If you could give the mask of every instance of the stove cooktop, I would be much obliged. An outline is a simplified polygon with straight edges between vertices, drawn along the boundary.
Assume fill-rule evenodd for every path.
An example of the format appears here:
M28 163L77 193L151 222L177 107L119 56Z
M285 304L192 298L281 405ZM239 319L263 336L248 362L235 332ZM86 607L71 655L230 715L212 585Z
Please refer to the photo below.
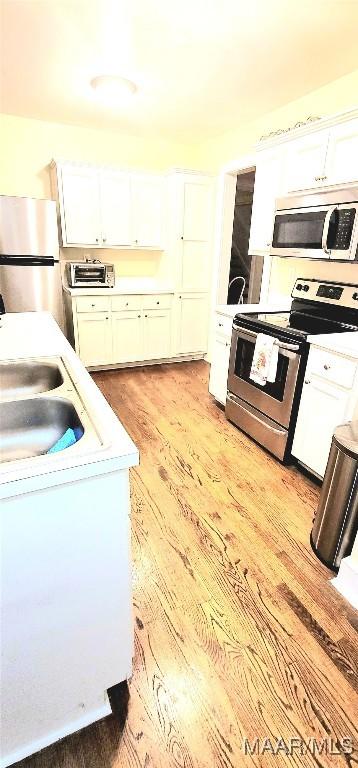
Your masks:
M243 327L248 327L258 332L269 333L271 336L276 330L279 335L289 336L291 338L297 338L303 341L308 336L329 333L337 333L351 331L358 331L358 326L328 318L315 316L308 313L296 312L292 310L291 311L276 313L265 313L249 312L235 315L235 322Z

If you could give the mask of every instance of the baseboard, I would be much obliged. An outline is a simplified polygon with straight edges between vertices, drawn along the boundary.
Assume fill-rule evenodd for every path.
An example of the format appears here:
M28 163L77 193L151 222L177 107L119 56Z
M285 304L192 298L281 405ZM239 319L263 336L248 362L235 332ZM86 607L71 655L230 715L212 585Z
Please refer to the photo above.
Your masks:
M54 743L111 714L111 709L109 701L105 701L102 707L90 711L81 717L67 724L57 731L50 733L41 739L29 743L25 746L9 754L1 759L0 764L0 768L7 768L17 762L38 752Z
M349 557L343 558L337 576L331 580L331 583L344 598L358 611L358 563L353 560L351 556L347 556Z
M150 360L134 362L123 363L94 366L86 366L87 370L91 372L106 370L117 370L135 367L140 367L165 364L195 361L204 359L206 353L202 352L194 355L187 355L168 358L164 358L157 360Z

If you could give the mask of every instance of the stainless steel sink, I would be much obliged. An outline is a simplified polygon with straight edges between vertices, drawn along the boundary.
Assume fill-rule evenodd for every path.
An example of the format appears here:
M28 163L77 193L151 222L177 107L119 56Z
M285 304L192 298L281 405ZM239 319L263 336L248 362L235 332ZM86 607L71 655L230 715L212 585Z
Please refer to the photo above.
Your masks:
M2 462L33 457L45 454L64 434L68 428L75 429L79 440L84 432L84 427L73 404L68 400L64 398L42 396L28 399L0 403L0 458Z
M55 389L63 384L63 378L60 370L57 364L45 361L27 360L28 361L10 362L4 362L0 363L0 399L3 400L28 396L44 392L48 392Z

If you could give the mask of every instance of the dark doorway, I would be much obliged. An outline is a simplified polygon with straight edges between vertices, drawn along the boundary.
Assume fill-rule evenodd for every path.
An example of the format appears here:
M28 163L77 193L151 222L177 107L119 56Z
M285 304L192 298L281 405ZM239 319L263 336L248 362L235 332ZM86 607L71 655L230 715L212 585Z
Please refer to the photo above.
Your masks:
M252 278L255 270L252 270L252 258L249 254L249 241L253 195L255 179L255 170L238 174L237 179L234 212L230 267L229 278L228 296L227 298L228 304L235 304L239 301L243 285L243 280L235 280L235 278L244 278L245 283L242 295L243 302L247 304L248 298L251 300L250 277L252 271Z

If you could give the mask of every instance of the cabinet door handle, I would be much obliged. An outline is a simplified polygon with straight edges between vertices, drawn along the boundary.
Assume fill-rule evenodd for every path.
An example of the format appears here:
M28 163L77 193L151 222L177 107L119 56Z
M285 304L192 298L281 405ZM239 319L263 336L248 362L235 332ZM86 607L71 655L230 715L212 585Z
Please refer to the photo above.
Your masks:
M106 242L106 237L102 237L103 242Z
M326 180L327 178L327 176L325 175L321 177L321 180Z
M311 383L311 380L307 379L306 378L304 383L308 385Z
M319 176L315 176L314 179L316 181L320 181L321 179L321 177Z
M108 320L110 318L108 316L104 319Z
M158 306L160 302L159 301L155 302L157 303Z
M125 306L128 306L128 302L126 302Z
M331 367L329 364L324 364L324 370L329 370Z
M94 309L95 305L94 302L93 304L92 302L91 307L93 307Z
M141 317L141 315L138 315L139 320Z
M184 240L184 236L180 236L182 237L179 239Z
M99 242L99 238L95 238L95 242L98 243Z
M220 323L219 321L219 325L218 323L219 327L223 327L223 323Z

